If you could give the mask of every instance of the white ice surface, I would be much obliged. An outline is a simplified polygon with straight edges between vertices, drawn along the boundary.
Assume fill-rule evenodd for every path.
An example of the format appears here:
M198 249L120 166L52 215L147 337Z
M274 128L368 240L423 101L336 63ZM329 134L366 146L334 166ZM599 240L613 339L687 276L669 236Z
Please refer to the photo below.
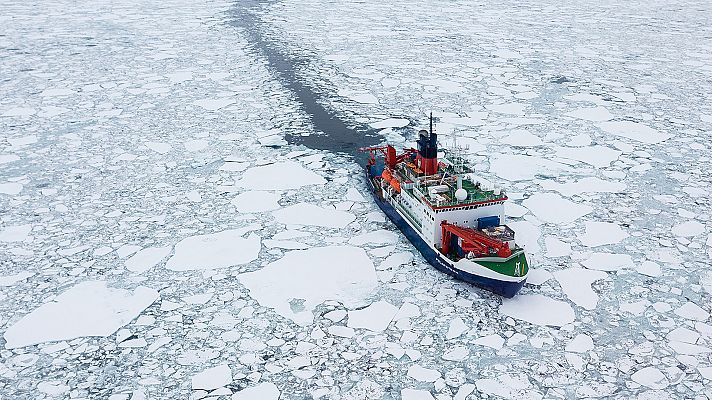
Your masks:
M270 382L263 382L256 385L248 387L232 394L231 400L278 400L280 397L280 391L274 383Z
M355 220L356 217L351 213L344 211L338 211L332 208L323 208L310 203L298 203L273 212L274 217L278 222L289 225L303 225L318 226L330 228L343 228Z
M250 191L241 193L231 200L231 204L233 204L239 212L245 213L262 212L274 210L280 208L278 202L281 196L277 193L266 191Z
M21 242L27 239L32 229L32 225L28 224L23 225L19 225L5 226L0 233L0 242Z
M573 202L554 193L536 193L521 203L530 210L541 220L545 222L556 223L569 223L574 221L583 216L592 212L593 208L587 205Z
M550 298L539 294L521 294L511 299L503 299L502 304L499 310L500 314L508 316L542 326L562 326L574 321L575 317L574 311L568 303Z
M232 382L232 372L230 368L227 364L222 364L217 366L210 368L192 376L191 381L192 387L195 391L196 389L213 390L222 387Z
M161 262L163 259L169 255L172 249L171 247L150 247L141 250L135 253L125 261L125 267L130 271L140 273L148 270Z
M237 186L253 190L278 190L297 189L303 186L314 185L322 185L327 182L324 178L312 171L303 167L301 163L290 160L251 168L245 171L241 180L236 183Z
M257 271L239 275L238 280L249 289L250 295L264 307L273 308L277 313L298 323L304 325L311 323L313 319L312 309L326 300L337 300L349 305L361 305L378 283L373 264L362 249L349 246L333 246L291 251L282 258ZM299 299L303 304L294 309L290 305L290 300Z
M6 348L11 349L45 342L65 340L89 336L109 336L138 316L146 308L160 297L156 290L141 286L132 291L108 287L106 281L87 281L78 284L60 294L53 300L42 305L38 308L24 316L5 331Z
M605 253L597 252L592 254L586 259L580 263L587 268L602 271L616 271L624 268L628 268L634 265L631 256L627 254Z
M246 238L246 229L235 229L210 234L193 236L183 239L175 245L175 254L166 262L166 268L176 271L180 271L223 268L247 263L256 259L261 247L261 239L256 233L250 233Z
M499 154L495 154L490 160L490 171L502 178L512 181L520 181L533 179L538 175L555 176L570 169L566 165L536 156L521 155Z
M599 125L603 131L613 135L623 137L647 144L657 144L669 139L672 136L660 132L644 124L630 121L611 121L609 122L603 122Z
M585 221L585 233L577 235L580 241L584 246L591 247L596 247L611 244L618 244L630 235L623 230L618 223L603 222Z
M592 290L591 285L594 281L605 279L607 276L606 272L581 268L570 268L556 271L553 274L561 286L563 291L571 301L579 306L589 310L595 309L599 299L597 294Z
M357 310L348 311L348 322L347 326L353 328L361 328L370 330L375 332L379 332L385 330L398 312L398 308L385 301L378 301L364 308Z

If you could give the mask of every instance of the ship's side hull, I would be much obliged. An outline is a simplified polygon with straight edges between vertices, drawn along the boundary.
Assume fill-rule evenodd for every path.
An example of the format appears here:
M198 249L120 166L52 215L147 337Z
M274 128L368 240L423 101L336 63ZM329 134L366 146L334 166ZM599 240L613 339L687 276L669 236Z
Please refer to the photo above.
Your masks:
M455 264L427 243L421 236L400 214L392 205L381 197L373 185L370 175L367 173L367 180L373 195L374 200L379 207L407 238L419 251L426 260L437 269L456 278L487 290L504 297L509 298L513 297L522 287L526 280L526 276L519 279L521 280L499 279L480 275L468 272L455 266Z

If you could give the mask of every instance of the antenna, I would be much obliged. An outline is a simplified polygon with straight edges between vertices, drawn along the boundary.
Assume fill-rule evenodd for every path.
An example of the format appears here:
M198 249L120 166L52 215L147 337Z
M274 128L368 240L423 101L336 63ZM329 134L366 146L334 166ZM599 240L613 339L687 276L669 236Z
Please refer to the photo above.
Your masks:
M429 121L430 123L430 127L429 132L431 136L433 133L433 119L432 110L430 113Z

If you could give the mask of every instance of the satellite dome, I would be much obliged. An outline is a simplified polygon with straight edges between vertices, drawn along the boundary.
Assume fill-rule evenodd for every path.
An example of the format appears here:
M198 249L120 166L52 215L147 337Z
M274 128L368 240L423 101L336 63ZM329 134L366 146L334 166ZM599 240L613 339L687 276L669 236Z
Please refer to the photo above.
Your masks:
M462 201L466 199L468 195L468 194L466 190L462 188L455 190L455 196L458 201Z

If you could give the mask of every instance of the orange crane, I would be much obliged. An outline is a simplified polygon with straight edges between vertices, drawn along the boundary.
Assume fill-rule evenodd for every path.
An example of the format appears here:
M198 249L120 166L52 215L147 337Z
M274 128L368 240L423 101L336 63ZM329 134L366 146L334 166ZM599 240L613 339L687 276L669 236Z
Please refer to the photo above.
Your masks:
M462 240L461 248L466 254L472 252L476 257L493 256L504 258L509 257L512 253L507 243L490 237L485 234L469 228L464 228L442 221L441 225L442 231L442 253L448 255L450 251L450 246L453 234Z

